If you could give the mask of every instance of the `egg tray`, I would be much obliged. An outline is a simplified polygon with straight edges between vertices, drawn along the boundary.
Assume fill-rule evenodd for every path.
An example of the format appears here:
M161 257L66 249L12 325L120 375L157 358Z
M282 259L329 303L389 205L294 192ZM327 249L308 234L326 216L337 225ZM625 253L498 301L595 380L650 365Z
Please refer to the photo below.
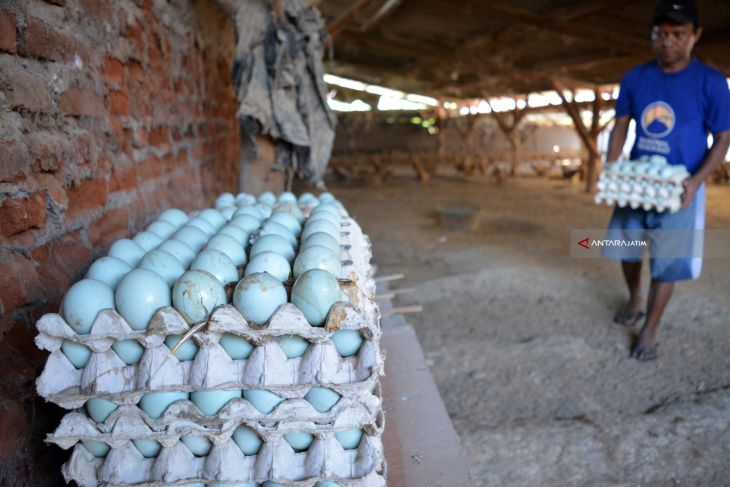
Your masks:
M245 399L234 399L228 403L213 417L203 415L191 400L180 400L171 404L160 418L152 419L135 405L123 405L109 415L103 423L96 423L81 410L66 414L57 429L45 440L66 450L81 440L93 440L102 441L113 447L118 447L133 439L150 439L158 441L165 446L172 446L181 436L193 433L207 437L215 444L226 441L238 425L244 424L256 430L260 437L267 441L277 438L286 432L304 431L314 434L343 431L354 429L363 429L372 436L381 435L383 424L382 403L378 384L374 389L354 398L344 396L327 412L316 411L307 400L299 398L288 399L277 405L271 413L265 414L257 410Z
M263 386L282 389L310 386L323 383L345 385L354 390L368 388L367 383L382 373L384 357L380 347L379 309L372 301L367 300L365 313L346 303L335 303L323 328L310 326L299 309L288 303L280 307L265 327L250 326L232 305L223 306L214 311L206 327L191 337L200 347L193 361L179 361L163 343L167 335L183 335L190 328L177 311L169 307L159 309L144 332L134 332L119 314L110 309L101 312L94 323L90 335L77 335L58 314L47 314L36 324L40 332L36 337L36 345L51 352L41 375L36 382L38 394L68 410L78 407L90 397L107 396L126 396L125 401L133 401L145 392L169 390L243 389ZM244 337L257 346L246 360L233 360L217 342L224 332ZM356 356L344 358L340 356L331 340L332 333L343 330L359 330L364 340ZM136 339L147 348L138 364L127 366L112 348L115 339ZM77 370L60 349L64 338L87 345L93 352L86 366ZM296 334L312 342L302 358L287 359L274 337Z
M373 275L373 268L371 264L372 254L372 247L369 238L363 233L361 228L354 219L348 218L344 228L346 228L345 234L342 238L342 242L346 249L342 252L347 256L345 260L353 263L343 267L343 273L352 278L352 274L358 277L360 282L364 285L364 290L369 297L375 298L375 284L372 279Z
M681 208L684 190L682 182L689 177L689 173L683 166L651 163L643 161L620 161L608 166L601 172L597 184L598 191L595 196L594 201L598 204L605 203L612 206L616 204L620 207L641 208L646 211L650 210L676 212Z
M282 438L264 443L256 456L246 456L232 440L228 439L213 447L207 457L196 457L184 443L178 442L168 447L163 447L156 458L145 458L130 441L110 450L105 458L97 458L90 454L81 443L74 447L69 461L63 465L62 472L67 481L73 480L81 486L113 485L118 486L150 486L202 482L233 483L254 482L270 480L292 486L311 486L319 479L332 479L344 485L385 486L375 480L368 480L382 475L385 469L381 436L364 435L356 450L344 450L332 432L319 433L307 451L298 453Z

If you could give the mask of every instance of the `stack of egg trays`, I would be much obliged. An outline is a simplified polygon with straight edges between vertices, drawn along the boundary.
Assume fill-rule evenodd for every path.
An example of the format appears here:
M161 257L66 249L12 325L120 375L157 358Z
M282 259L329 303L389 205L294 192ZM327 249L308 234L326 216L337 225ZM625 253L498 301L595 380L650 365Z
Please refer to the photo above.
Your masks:
M656 157L651 159L644 159L637 161L621 161L615 162L605 168L599 176L597 184L597 192L594 199L597 204L605 203L609 205L616 204L620 207L642 208L647 211L654 210L661 212L668 210L673 213L679 210L682 204L683 182L690 175L683 165L669 165L663 157Z
M205 330L191 336L199 348L194 361L179 361L164 344L166 335L183 335L190 327L173 307L159 309L144 332L135 332L115 310L101 311L88 335L77 335L59 314L46 314L38 323L37 346L52 352L36 385L41 396L67 409L81 408L90 397L106 398L122 406L99 425L82 411L69 413L47 441L73 450L72 457L63 467L64 477L81 485L126 485L149 486L194 484L198 482L233 483L272 480L294 486L309 487L321 479L334 479L343 486L383 486L385 469L382 447L383 416L378 377L383 373L383 354L380 348L380 315L375 300L375 287L370 264L370 243L355 221L348 218L343 227L343 269L340 280L344 300L334 305L323 328L310 326L299 309L289 303L282 305L265 326L250 325L232 305L223 306L214 311ZM260 412L243 398L229 401L214 418L204 416L190 400L175 401L160 419L152 420L135 405L146 392L242 389L265 388L285 399L267 415ZM259 453L247 458L230 439L233 430L242 423L254 429L265 442ZM340 330L358 330L365 339L356 357L342 358L329 337ZM331 410L321 414L302 398L315 385L328 387L343 396ZM256 346L246 360L232 360L217 342L224 332L244 337ZM145 352L139 364L126 365L111 347L115 340L134 339L145 345ZM94 352L83 370L77 370L59 349L64 339L84 344ZM288 360L274 338L285 335L298 335L311 342L303 357ZM207 457L195 457L179 437L194 431L204 434L215 446ZM305 431L317 437L307 452L297 453L281 437L289 431ZM365 432L357 450L345 450L333 437L336 432L358 428ZM163 447L156 458L145 459L130 441L139 438L157 440ZM105 458L95 458L79 442L84 440L103 441L113 448Z

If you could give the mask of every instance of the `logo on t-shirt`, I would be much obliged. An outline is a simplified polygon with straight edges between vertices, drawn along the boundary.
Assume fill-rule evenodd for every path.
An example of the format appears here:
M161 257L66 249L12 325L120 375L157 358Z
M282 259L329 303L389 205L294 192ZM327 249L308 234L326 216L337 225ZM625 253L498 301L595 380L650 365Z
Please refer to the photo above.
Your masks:
M646 135L653 138L661 138L665 137L671 133L675 125L676 120L674 111L670 105L662 101L657 101L648 105L642 113L641 120L642 127Z

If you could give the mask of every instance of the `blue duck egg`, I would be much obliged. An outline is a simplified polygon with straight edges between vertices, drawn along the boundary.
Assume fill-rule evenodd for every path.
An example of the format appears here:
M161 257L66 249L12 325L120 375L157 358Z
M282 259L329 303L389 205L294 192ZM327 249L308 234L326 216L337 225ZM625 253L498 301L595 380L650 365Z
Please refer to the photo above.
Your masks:
M64 354L74 366L75 368L80 369L84 368L90 359L92 353L91 349L84 345L64 339L61 345L61 349Z
M181 437L181 439L194 455L200 457L207 456L210 451L212 447L212 443L204 436L189 434Z
M330 273L320 269L313 269L305 272L296 280L292 289L291 302L301 310L309 323L313 326L321 326L323 325L332 306L341 299L342 295L337 278Z
M258 238L253 244L250 251L250 258L252 259L257 255L266 252L274 252L285 257L288 262L292 262L294 260L295 254L294 248L287 239L278 235L269 234Z
M169 222L161 220L158 220L153 222L147 227L145 231L152 233L164 240L170 238L177 230L177 226L176 226Z
M238 281L239 277L237 268L233 261L224 253L213 249L208 249L201 252L191 264L191 270L203 270L215 276L224 286L230 283Z
M209 238L205 232L194 226L185 225L174 234L173 239L183 243L192 249L194 253L199 252L207 243Z
M302 249L305 249L311 246L322 246L331 250L336 257L340 258L341 254L341 248L340 241L336 239L327 233L323 232L317 232L310 235L302 244Z
M362 344L363 340L362 336L358 331L352 330L341 330L334 333L331 338L338 352L344 357L349 357L357 354Z
M287 302L287 292L280 280L265 273L257 273L248 276L241 280L236 287L233 294L233 303L236 308L248 322L259 325L266 323L280 306Z
M145 350L135 339L126 339L124 340L117 340L112 344L112 348L127 365L132 365L139 362Z
M108 253L109 256L117 258L125 262L132 267L135 267L144 255L145 251L142 247L135 242L129 239L121 239L114 242L111 246Z
M161 449L161 445L157 441L146 439L134 439L133 443L139 452L146 458L152 458L157 457Z
M103 282L93 279L82 279L71 286L62 300L61 313L68 325L78 334L88 334L97 316L103 309L115 309L114 292L111 287Z
M224 287L216 277L206 271L198 270L192 270L184 273L175 284L172 291L172 300L174 308L178 311L188 324L193 324L201 322L207 319L209 315L217 306L226 304L227 300Z
M295 452L302 452L307 450L311 445L315 437L311 433L303 432L290 432L284 434L284 438L287 443L293 448Z
M225 225L226 220L219 210L208 208L201 211L195 218L202 218L208 221L214 227L216 231Z
M214 416L230 401L241 397L241 389L227 391L223 390L197 391L192 392L190 396L192 401L205 416Z
M204 218L200 217L195 217L189 221L186 225L200 229L208 238L212 237L216 232L217 230L214 225Z
M232 437L234 441L245 455L256 455L259 451L262 444L262 440L252 428L244 425L239 425L234 431Z
M330 389L322 387L314 387L305 395L304 399L308 401L316 410L323 413L328 411L340 400L341 395Z
M309 342L305 339L299 336L293 335L285 335L278 338L277 340L282 350L287 358L297 358L303 356L309 346Z
M86 278L90 279L94 279L105 283L113 290L121 279L132 269L127 263L117 258L108 256L104 256L96 260L87 271Z
M118 405L108 400L101 398L90 398L86 403L86 408L89 415L96 423L103 423L111 413L118 409Z
M189 219L186 213L181 210L175 208L171 208L163 211L159 216L157 220L166 221L174 225L179 228L186 223Z
M321 269L326 271L335 276L341 275L341 263L339 257L334 254L329 248L318 245L313 245L303 249L295 259L293 269L293 274L296 279L307 271L313 269Z
M237 267L246 264L246 254L243 246L233 236L222 234L218 234L210 239L209 243L207 244L206 248L221 251L229 257Z
M254 347L249 341L242 337L229 333L225 333L220 337L219 344L233 360L247 359L252 351Z
M151 419L159 419L170 405L175 402L181 400L187 400L189 397L188 393L184 392L168 392L152 392L145 394L142 396L138 405Z
M348 450L357 448L361 440L363 432L359 429L353 429L335 433L335 437L345 450Z
M185 269L188 269L190 265L195 258L196 254L191 247L179 240L171 239L163 242L156 250L159 250L165 251L175 256Z
M151 270L163 278L167 285L171 288L179 277L185 272L185 268L175 256L168 252L158 249L149 252L143 257L138 266L140 268Z
M110 446L104 442L100 441L92 440L81 440L82 445L95 457L100 458L106 457L110 450Z
M248 276L257 273L267 273L282 282L287 282L291 273L291 266L285 257L275 252L262 252L254 256L246 267L244 272L244 276Z
M188 338L177 350L174 355L180 361L192 361L194 358L198 350L198 346L192 341L192 338ZM170 335L165 338L165 343L171 351L181 339L181 336L177 335Z
M146 253L152 250L162 243L163 239L154 233L145 231L141 231L132 240L145 250Z
M248 389L243 391L243 397L251 403L256 409L265 414L270 413L277 405L283 401L283 398L271 392L260 389Z
M154 272L147 269L134 269L123 278L118 285L115 292L115 299L118 312L127 322L132 329L138 331L146 329L154 313L161 308L172 305L170 288L164 279Z

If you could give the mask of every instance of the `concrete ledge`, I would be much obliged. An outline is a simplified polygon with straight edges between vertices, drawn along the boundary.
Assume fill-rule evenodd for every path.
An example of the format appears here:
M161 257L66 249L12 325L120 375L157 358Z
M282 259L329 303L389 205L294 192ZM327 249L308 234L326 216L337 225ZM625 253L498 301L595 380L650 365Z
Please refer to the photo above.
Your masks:
M385 416L384 446L388 469L387 475L389 487L406 487L467 486L473 484L467 463L458 438L425 360L421 347L414 330L400 315L382 319L383 335L382 344L386 351L386 374L382 382ZM384 310L391 303L380 303Z

